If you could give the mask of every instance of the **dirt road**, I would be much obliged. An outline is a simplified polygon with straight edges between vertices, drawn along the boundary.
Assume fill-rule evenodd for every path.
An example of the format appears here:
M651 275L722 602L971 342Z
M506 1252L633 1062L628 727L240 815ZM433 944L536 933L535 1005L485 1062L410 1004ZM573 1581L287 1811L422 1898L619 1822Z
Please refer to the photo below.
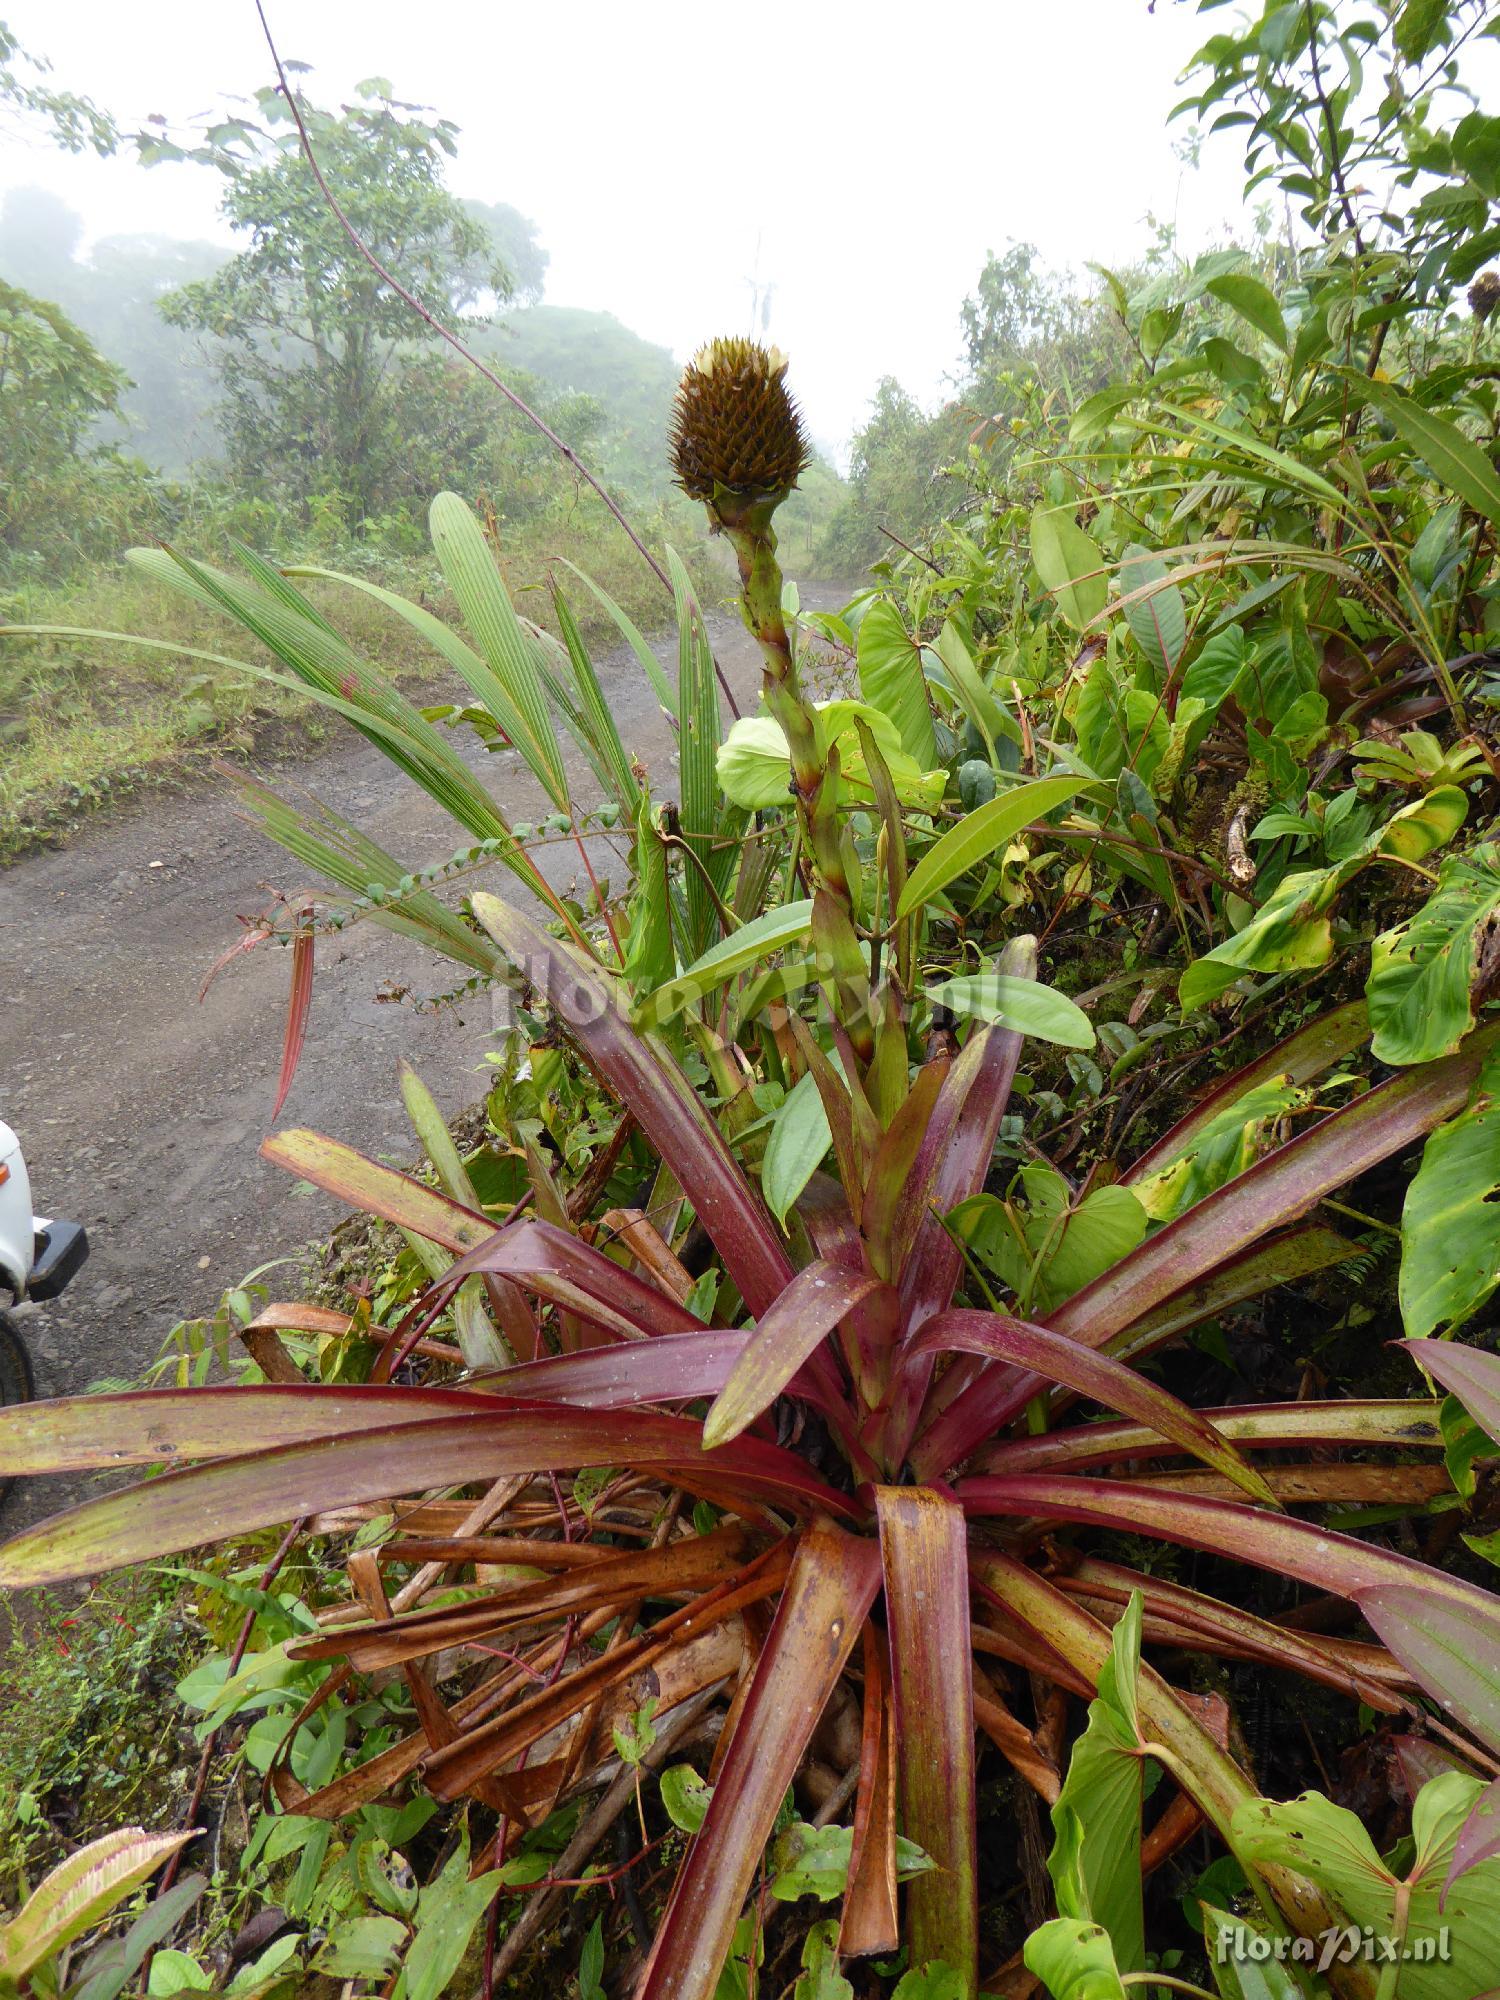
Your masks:
M264 947L226 970L201 1006L195 997L206 970L277 887L292 892L306 883L296 863L240 818L228 789L214 784L86 830L70 845L0 870L0 1115L22 1135L38 1209L85 1221L92 1246L89 1264L60 1301L25 1317L41 1395L57 1395L141 1371L176 1320L210 1311L225 1288L272 1258L290 1256L327 1232L339 1210L259 1159L256 1147L271 1126L289 967L284 950ZM481 1096L488 1004L421 1012L376 997L387 983L434 995L458 983L454 967L367 923L320 944L309 1038L281 1123L308 1124L403 1164L415 1150L395 1086L398 1059L409 1059L450 1114ZM353 733L316 761L267 770L277 788L298 783L354 819L410 867L444 857L462 843L438 809ZM676 793L672 738L638 663L624 650L599 664L625 745L647 765L658 797ZM512 752L475 752L471 760L514 818L541 818L548 807ZM758 688L758 655L742 627L724 616L713 618L715 651L747 713ZM555 845L542 851L548 879L565 884L580 868L576 849ZM2 1525L14 1528L42 1496L12 1495ZM810 587L808 607L842 604L848 593ZM516 879L497 866L487 885L508 894ZM586 766L577 782L581 803L598 796ZM298 1273L290 1267L273 1278L296 1296Z

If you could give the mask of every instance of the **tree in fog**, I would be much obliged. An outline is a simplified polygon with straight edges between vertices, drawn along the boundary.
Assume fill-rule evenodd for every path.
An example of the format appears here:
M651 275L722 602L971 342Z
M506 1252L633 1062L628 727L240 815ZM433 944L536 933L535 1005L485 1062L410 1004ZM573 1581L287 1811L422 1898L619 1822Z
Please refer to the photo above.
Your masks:
M421 420L419 387L425 378L442 396L442 374L421 362L436 336L385 286L349 240L312 177L284 98L270 90L257 93L261 124L235 119L213 127L203 144L187 152L163 141L159 157L192 157L214 166L225 178L222 212L245 246L219 269L166 295L161 308L169 323L208 336L223 395L221 422L230 469L250 489L297 499L316 493L335 503L353 526L403 499L404 431ZM446 188L443 172L455 149L453 124L395 99L384 78L362 83L353 103L329 112L298 97L320 164L352 224L377 258L440 317L480 317L519 288L538 286L544 260L516 216L528 268L517 276L476 214Z

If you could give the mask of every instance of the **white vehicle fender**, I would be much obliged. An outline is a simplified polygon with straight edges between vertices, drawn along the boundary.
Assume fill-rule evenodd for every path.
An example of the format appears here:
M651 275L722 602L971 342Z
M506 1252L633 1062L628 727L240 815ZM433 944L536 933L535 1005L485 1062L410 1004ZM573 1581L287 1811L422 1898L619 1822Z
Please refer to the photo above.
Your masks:
M17 1136L8 1125L0 1121L0 1288L17 1297L24 1295L31 1271L34 1248L34 1226L29 1178Z

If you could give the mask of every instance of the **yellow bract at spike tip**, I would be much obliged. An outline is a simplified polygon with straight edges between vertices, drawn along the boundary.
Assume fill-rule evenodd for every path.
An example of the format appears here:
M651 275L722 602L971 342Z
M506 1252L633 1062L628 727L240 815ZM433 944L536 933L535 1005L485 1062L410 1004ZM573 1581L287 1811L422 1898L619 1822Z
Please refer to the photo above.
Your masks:
M786 494L811 461L811 450L798 407L784 385L787 356L743 337L715 339L699 350L685 370L677 392L669 445L676 482L691 497L711 502L717 490L737 494Z

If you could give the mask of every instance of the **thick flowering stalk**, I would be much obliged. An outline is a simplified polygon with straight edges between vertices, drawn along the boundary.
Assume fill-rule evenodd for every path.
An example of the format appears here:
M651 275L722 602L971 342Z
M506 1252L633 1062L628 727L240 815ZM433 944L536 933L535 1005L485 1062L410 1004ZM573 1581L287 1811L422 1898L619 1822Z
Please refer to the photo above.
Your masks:
M828 893L823 935L833 954L836 981L848 1004L846 1024L858 1054L867 1059L873 1045L866 993L868 975L854 925L854 901L838 829L838 769L820 743L814 712L801 695L793 650L782 607L783 581L772 520L812 457L800 413L785 385L786 356L747 339L730 337L706 344L688 365L678 389L670 441L675 478L685 493L705 504L714 532L727 536L739 562L743 614L762 651L766 704L788 739L793 790L820 886Z

